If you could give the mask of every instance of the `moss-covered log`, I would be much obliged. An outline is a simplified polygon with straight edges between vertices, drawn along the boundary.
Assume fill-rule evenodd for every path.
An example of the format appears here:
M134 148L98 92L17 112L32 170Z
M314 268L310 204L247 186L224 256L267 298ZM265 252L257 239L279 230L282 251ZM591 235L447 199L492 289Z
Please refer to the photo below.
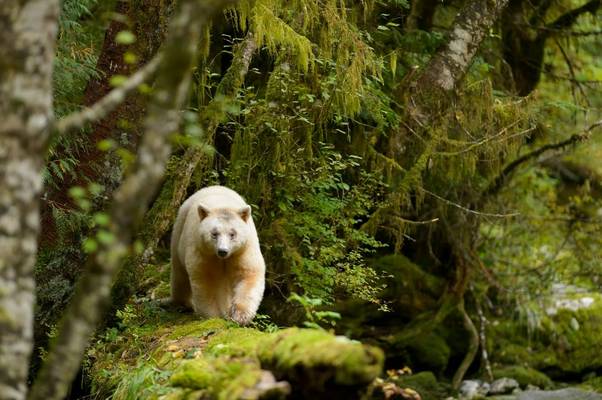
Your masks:
M126 328L124 332L111 331L89 353L91 368L90 373L95 390L102 395L112 394L114 399L150 399L162 397L169 399L205 398L220 399L292 398L319 397L327 393L329 398L357 398L382 371L384 356L380 349L320 330L291 328L267 332L251 328L241 328L234 323L218 319L201 320L195 316L170 313L147 304L139 306L135 313L130 309L121 313Z

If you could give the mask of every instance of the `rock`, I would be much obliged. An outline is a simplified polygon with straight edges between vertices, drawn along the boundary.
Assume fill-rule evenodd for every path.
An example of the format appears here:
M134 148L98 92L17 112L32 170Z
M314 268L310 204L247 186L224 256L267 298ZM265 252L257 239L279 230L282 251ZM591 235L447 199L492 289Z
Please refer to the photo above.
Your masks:
M525 388L526 391L536 391L541 390L541 388L535 385L529 384L527 384Z
M521 387L525 387L528 385L534 385L538 387L551 388L553 384L550 378L541 372L531 368L522 366L510 366L506 367L501 367L493 369L493 375L496 380L505 377L515 379Z
M515 379L503 377L504 378L497 379L492 382L489 392L489 394L494 395L511 393L519 387L519 383Z
M467 400L485 396L488 394L490 387L488 383L478 380L464 380L459 389L460 399Z
M573 388L564 389L552 391L526 391L521 393L517 396L517 400L602 400L602 394L595 393Z

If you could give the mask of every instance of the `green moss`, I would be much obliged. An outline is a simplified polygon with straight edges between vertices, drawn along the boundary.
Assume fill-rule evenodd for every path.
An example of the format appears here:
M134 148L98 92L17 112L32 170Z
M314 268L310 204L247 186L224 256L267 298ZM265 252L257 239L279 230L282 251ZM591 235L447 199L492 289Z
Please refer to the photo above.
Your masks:
M492 371L493 373L494 379L505 377L515 379L522 388L530 384L543 388L551 388L553 384L550 378L543 373L529 367L517 366L510 366L508 367L497 368Z
M447 385L438 382L434 374L429 371L423 372L405 376L404 375L394 378L395 383L402 388L410 388L418 392L423 400L439 400L447 397L449 393L450 389Z
M177 386L194 389L205 389L216 398L226 400L240 398L244 391L253 387L260 380L261 370L257 362L250 360L234 360L224 357L220 357L212 360L201 359L187 360L183 361L175 371L170 380L171 384Z
M261 340L265 335L265 333L249 328L231 328L229 329L223 330L211 336L206 348L206 352L213 355L223 355L240 356L255 355L257 347L260 345Z
M332 379L336 384L345 385L359 385L366 384L378 376L383 367L384 355L380 349L362 344L341 336L335 337L325 331L293 328L289 328L272 334L262 340L261 346L258 350L258 357L263 365L273 369L294 380L307 381L319 386ZM318 373L320 376L311 376Z
M235 327L236 323L217 318L209 319L201 319L195 316L195 320L172 328L168 338L175 339L185 336L195 335L198 336L203 336L216 333L228 328Z
M443 282L441 279L424 271L420 266L414 263L402 255L394 254L375 259L371 263L375 270L382 272L393 277L387 283L387 287L383 292L382 297L394 302L393 306L397 312L401 312L410 316L414 316L420 313L435 307L444 287Z
M208 397L207 391L203 390L196 390L179 388L169 392L169 393L165 394L160 397L161 400L195 400L204 399Z
M602 342L602 295L592 293L585 296L581 295L575 298L591 297L594 301L591 306L573 311L566 309L559 309L557 314L552 317L546 332L549 336L557 355L559 368L564 371L571 372L579 372L585 370L602 368L602 352L591 350L599 347Z
M596 376L588 379L580 385L581 388L585 390L596 391L594 392L602 393L602 376Z
M431 333L426 335L417 337L408 347L411 355L413 364L418 364L436 372L441 373L447 366L451 352L450 348L442 337L433 333Z
M537 328L529 335L525 327L516 321L507 320L499 321L491 326L488 334L491 353L494 361L507 365L513 364L524 365L537 369L544 369L564 373L577 374L587 370L602 368L602 353L593 351L602 341L602 296L596 293L587 293L565 298L562 300L578 300L587 296L594 300L590 306L581 308L575 311L566 308L556 310L556 314L548 315L542 311L538 318L539 323Z
M329 385L352 388L367 384L381 373L384 357L381 350L321 330L289 329L268 333L249 328L242 328L231 322L219 319L202 320L193 315L176 315L136 305L124 310L125 332L114 331L90 350L91 370L95 389L107 397L113 394L117 400L152 399L166 395L175 400L199 397L198 393L203 393L211 398L221 399L252 398L260 393L252 389L260 380L262 368L269 369L278 377L309 391ZM144 318L133 311L136 306L137 313L146 314Z

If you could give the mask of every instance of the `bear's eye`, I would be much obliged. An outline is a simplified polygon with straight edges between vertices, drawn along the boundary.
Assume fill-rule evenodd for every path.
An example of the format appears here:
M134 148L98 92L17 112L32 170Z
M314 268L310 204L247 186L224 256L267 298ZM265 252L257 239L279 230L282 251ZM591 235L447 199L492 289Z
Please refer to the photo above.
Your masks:
M231 232L230 235L230 239L234 239L236 237L236 233L235 232Z
M216 232L212 232L211 235L212 238L215 239L218 237L218 233Z

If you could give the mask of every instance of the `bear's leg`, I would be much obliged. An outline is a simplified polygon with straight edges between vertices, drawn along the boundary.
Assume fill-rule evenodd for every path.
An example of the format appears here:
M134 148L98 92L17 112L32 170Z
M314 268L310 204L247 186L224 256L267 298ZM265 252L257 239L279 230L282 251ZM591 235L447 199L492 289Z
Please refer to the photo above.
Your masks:
M192 294L191 299L193 308L195 313L205 317L219 317L221 316L217 300L212 290L204 285L193 282L191 286Z
M175 253L173 251L172 254L171 281L171 300L173 304L184 306L188 308L192 308L191 299L191 288L188 273Z
M229 317L236 322L242 325L247 325L254 317L256 313L263 296L265 282L262 274L253 270L248 270L239 274L236 278L235 282L233 299L229 313Z

